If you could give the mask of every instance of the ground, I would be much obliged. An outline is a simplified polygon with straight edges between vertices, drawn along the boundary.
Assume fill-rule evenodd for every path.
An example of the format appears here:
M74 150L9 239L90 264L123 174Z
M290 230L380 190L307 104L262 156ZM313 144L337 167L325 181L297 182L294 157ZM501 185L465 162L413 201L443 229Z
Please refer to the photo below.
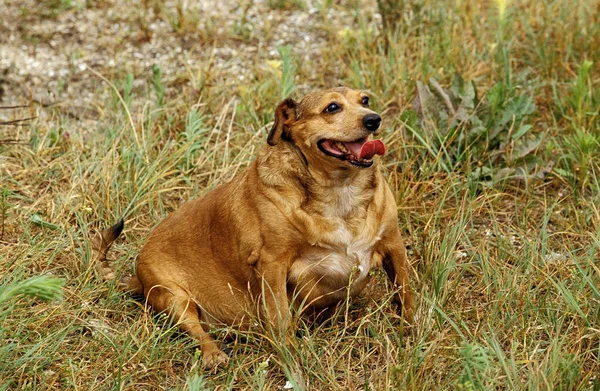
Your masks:
M0 389L169 390L173 389L418 390L457 389L600 390L600 69L600 2L528 1L335 0L173 1L6 0L0 4L0 334ZM132 273L136 255L154 226L185 200L200 196L245 168L264 144L277 102L290 95L296 98L311 90L342 84L369 91L373 107L384 116L382 137L389 149L381 165L397 199L399 222L414 271L412 280L418 305L414 326L406 327L390 300L394 294L383 273L374 273L368 289L331 320L319 323L299 319L296 343L287 347L259 328L243 334L227 327L214 330L215 337L226 342L231 359L228 367L212 373L202 370L195 342L119 288L119 279ZM108 255L114 278L105 281L91 255L90 236L124 216L125 232ZM476 87L477 97L464 86L445 96L435 85L450 89L456 72ZM484 138L468 138L480 129L486 132ZM433 117L425 108L436 107Z

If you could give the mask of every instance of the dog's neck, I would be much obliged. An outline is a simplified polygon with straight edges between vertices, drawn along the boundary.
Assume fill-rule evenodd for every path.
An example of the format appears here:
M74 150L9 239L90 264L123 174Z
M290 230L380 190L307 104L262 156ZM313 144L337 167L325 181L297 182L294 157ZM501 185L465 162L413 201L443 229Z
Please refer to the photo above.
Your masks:
M265 186L278 189L276 193L280 195L271 199L282 210L290 211L296 208L308 211L315 216L319 215L328 219L347 218L351 215L362 219L372 201L373 192L380 180L379 163L375 162L373 166L368 168L356 168L352 167L342 168L310 162L296 150L280 144L266 149L259 156L253 166L260 182Z
M289 139L286 139L286 142L285 146L294 154L298 157L298 159L304 167L308 167L308 160L304 153L302 151L294 142Z
M316 164L308 164L307 168L310 178L314 181L315 185L321 188L329 188L344 187L354 183L360 183L367 182L373 178L378 168L377 165L367 168L344 167L342 168L339 167L335 168L320 166Z

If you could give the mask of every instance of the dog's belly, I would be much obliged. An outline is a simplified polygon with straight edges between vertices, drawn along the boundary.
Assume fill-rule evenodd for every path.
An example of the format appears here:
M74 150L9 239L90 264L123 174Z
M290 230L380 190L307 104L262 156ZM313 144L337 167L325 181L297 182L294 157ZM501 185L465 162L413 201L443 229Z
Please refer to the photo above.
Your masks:
M368 281L367 277L371 267L371 260L373 253L373 246L351 247L346 247L334 249L313 246L301 254L293 264L288 275L288 293L296 305L307 308L319 309L333 305L340 301L345 299L347 295L353 296L361 292Z

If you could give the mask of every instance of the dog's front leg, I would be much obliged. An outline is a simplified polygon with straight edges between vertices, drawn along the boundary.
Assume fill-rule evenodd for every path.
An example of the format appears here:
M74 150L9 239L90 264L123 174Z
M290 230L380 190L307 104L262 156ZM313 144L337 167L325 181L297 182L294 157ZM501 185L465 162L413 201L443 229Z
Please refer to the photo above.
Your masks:
M399 289L398 293L394 298L396 302L400 305L406 321L413 324L413 292L409 283L409 265L407 261L405 246L399 231L396 229L381 240L379 244L378 252L382 255L382 264L386 272L394 287Z
M287 274L289 269L288 254L276 254L261 251L261 255L256 266L261 285L261 299L260 304L264 318L270 328L281 336L286 335L289 330L290 318L290 313L287 292Z

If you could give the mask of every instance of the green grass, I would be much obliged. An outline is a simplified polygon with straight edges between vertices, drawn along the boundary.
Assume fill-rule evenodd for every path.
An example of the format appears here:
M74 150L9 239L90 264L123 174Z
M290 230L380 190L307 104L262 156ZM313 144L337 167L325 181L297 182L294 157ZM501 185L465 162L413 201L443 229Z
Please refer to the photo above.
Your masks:
M89 75L98 79L98 116L90 127L54 108L24 128L0 127L0 141L16 136L23 144L0 143L0 390L138 390L281 389L289 381L296 390L446 390L600 390L600 26L597 2L513 1L500 16L495 3L410 0L403 3L403 18L398 24L388 18L384 32L361 2L320 2L316 19L329 45L303 62L293 43L279 48L280 61L252 65L253 77L240 82L219 80L220 71L210 58L181 71L176 85L165 84L164 70L155 65L147 75L125 69ZM291 91L296 98L306 91L340 83L372 91L374 107L385 116L383 137L389 149L382 166L397 198L400 225L408 244L418 308L414 327L405 329L390 302L393 294L383 273L375 273L367 290L334 318L321 324L299 319L296 344L287 347L259 327L244 334L228 328L213 331L231 349L229 368L213 373L203 371L194 342L170 323L118 289L118 281L103 281L91 259L90 234L124 216L126 223L124 238L117 242L109 255L118 278L132 272L135 258L153 227L188 198L199 197L244 169L264 145L276 103ZM530 132L545 141L534 153L541 162L552 162L554 168L541 179L506 181L489 187L467 173L477 161L453 161L451 169L441 169L440 155L428 153L428 144L414 139L402 120L416 94L416 80L427 82L432 76L447 88L456 72L473 81L482 95L499 83L532 99L536 108L529 118ZM161 9L160 14L178 37L193 33L197 17L183 12L179 1L173 9ZM306 2L268 2L275 12L290 12ZM350 25L326 17L328 9L349 14ZM34 288L39 281L52 283L49 290ZM216 36L219 45L232 37ZM214 42L200 41L210 51Z

